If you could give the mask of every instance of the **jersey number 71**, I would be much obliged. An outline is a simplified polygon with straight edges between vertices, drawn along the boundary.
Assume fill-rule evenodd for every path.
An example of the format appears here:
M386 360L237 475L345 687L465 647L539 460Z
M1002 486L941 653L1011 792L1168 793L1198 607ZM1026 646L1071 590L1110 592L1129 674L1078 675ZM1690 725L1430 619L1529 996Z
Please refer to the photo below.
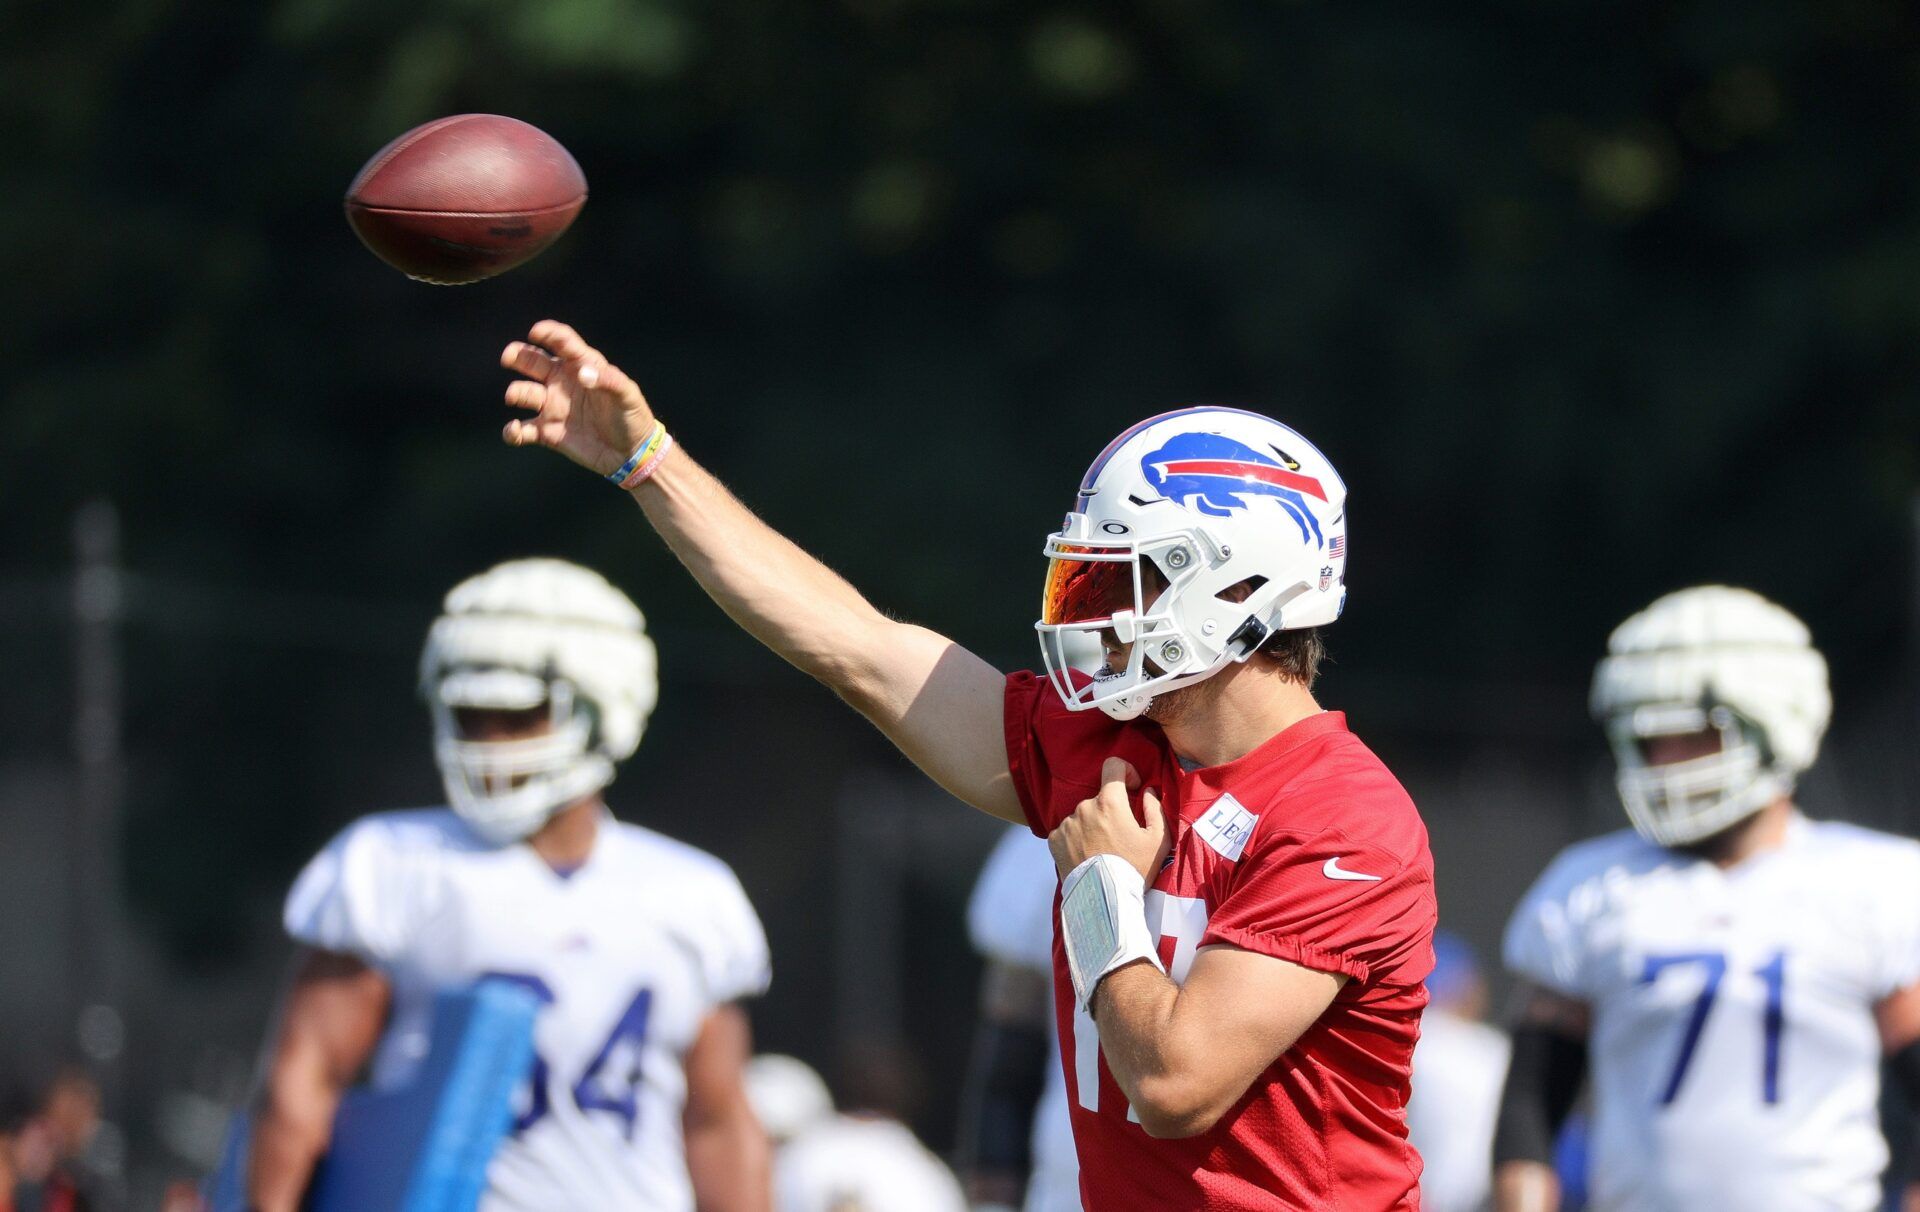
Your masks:
M1687 1073L1728 966L1725 952L1704 951L1646 955L1640 983L1653 984L1664 970L1678 966L1696 966L1704 970L1704 981L1684 1027L1672 1072L1657 1103L1662 1106L1673 1104ZM1766 985L1766 1002L1763 1012L1762 1097L1767 1104L1779 1103L1779 1079L1784 1018L1785 952L1775 952L1767 963L1754 970Z

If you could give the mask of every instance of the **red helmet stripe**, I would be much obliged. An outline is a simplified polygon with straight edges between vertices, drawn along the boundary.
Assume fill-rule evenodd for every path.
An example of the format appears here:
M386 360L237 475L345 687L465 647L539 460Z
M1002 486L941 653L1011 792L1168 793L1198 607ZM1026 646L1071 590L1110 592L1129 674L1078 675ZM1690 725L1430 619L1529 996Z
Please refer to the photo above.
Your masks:
M1163 464L1165 472L1170 475L1197 474L1216 475L1249 480L1256 480L1302 492L1326 502L1328 498L1319 480L1276 466L1236 460L1181 460Z

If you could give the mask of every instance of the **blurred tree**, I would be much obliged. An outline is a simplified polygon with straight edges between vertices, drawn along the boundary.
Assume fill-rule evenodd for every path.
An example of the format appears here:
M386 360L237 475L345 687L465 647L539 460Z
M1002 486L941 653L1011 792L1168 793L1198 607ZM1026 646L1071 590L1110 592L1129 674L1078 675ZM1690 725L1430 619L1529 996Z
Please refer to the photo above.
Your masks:
M718 619L606 491L552 459L498 448L496 349L544 313L571 318L641 378L679 434L757 505L882 600L1010 663L1026 661L1040 538L1108 432L1148 411L1203 398L1264 408L1314 435L1355 486L1354 610L1334 639L1344 667L1406 681L1354 681L1356 702L1408 727L1448 706L1445 678L1577 686L1610 624L1661 589L1713 577L1754 585L1807 614L1849 685L1873 686L1909 620L1920 321L1920 15L1891 0L1421 5L867 0L784 6L746 0L292 0L66 5L19 0L0 14L7 141L8 437L0 448L11 566L52 571L75 503L104 492L127 510L129 558L152 582L135 635L133 886L183 955L219 962L241 899L272 887L348 811L432 789L406 665L438 591L487 560L542 549L590 560L636 591L662 631L669 678L689 687L778 675ZM454 292L409 284L361 253L338 214L338 195L363 158L401 128L462 109L515 113L562 137L587 169L594 196L576 230L532 267ZM690 780L697 749L659 762Z

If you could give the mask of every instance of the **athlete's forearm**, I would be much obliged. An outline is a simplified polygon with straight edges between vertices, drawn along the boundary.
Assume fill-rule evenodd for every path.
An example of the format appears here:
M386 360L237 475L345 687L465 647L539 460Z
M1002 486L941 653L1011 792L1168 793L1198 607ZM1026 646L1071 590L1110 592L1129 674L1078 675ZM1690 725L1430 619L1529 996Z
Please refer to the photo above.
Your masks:
M250 1212L298 1212L317 1163L329 1145L332 1121L341 1093L331 1087L317 1067L284 1056L276 1065L258 1109L248 1154L247 1199Z
M743 1102L737 1112L688 1122L685 1133L687 1162L698 1212L769 1212L771 1205L771 1150L765 1133Z
M1149 1136L1187 1137L1209 1128L1218 1115L1207 1117L1202 1080L1190 1062L1175 1019L1181 990L1168 976L1149 963L1137 961L1104 977L1094 994L1092 1007L1099 1030L1100 1047L1115 1078Z
M1159 1137L1186 1137L1210 1130L1279 1057L1283 1056L1330 1006L1346 978L1232 946L1202 947L1179 985L1143 959L1109 973L1095 989L1091 1006L1104 1056L1146 1132Z
M739 625L786 660L849 697L864 692L882 645L877 638L898 625L885 617L845 580L761 520L680 447L667 457L656 474L631 492L655 529L714 601Z
M384 975L354 956L320 950L304 950L297 959L250 1142L246 1187L251 1207L261 1212L296 1212L318 1162L330 1143L333 1120L343 1093L372 1054L384 1025L392 991Z
M1535 1161L1509 1161L1496 1166L1494 1181L1494 1212L1557 1212L1560 1205L1559 1179L1551 1165Z
M840 576L760 520L682 449L674 449L654 475L631 492L655 529L714 601L743 628L796 667L822 681L880 728L914 763L959 799L1012 822L1024 819L1008 775L1002 727L1003 681L998 671L956 643L929 630L887 618Z

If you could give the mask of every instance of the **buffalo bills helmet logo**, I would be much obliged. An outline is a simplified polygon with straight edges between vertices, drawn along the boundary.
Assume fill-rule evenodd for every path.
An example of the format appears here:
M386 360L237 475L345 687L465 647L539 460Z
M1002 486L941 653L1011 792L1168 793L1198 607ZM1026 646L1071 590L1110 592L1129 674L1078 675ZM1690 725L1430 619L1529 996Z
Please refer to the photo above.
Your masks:
M1324 547L1325 541L1316 518L1305 497L1311 496L1325 503L1328 499L1321 482L1230 438L1216 434L1191 432L1174 435L1161 448L1142 458L1142 471L1149 485L1166 498L1210 516L1223 517L1248 506L1247 495L1269 496L1275 499L1299 527L1302 539Z

